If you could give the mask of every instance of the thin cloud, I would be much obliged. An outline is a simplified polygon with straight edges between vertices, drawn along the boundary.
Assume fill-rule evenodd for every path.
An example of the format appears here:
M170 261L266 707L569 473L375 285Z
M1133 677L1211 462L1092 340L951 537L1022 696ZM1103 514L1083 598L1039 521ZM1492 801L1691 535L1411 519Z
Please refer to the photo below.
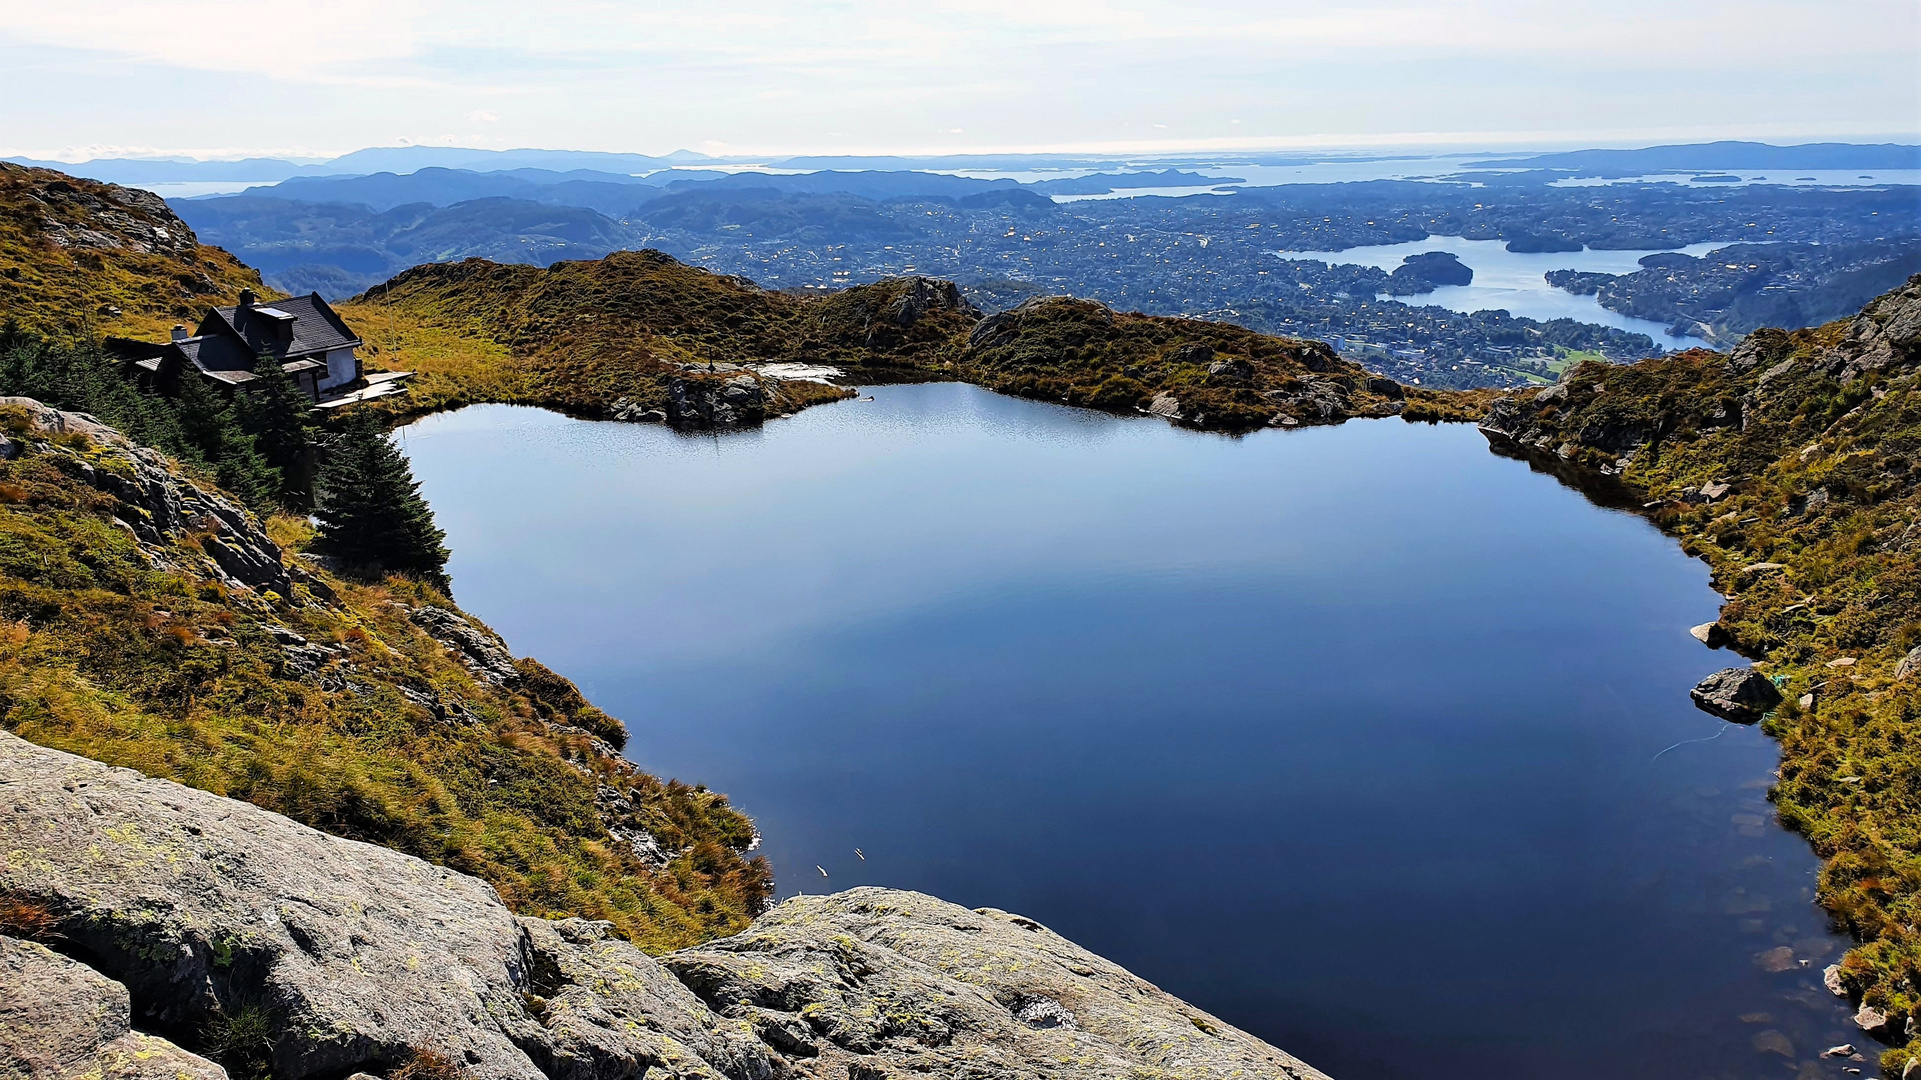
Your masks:
M1662 129L1686 123L1714 133L1761 129L1827 135L1921 129L1920 8L1911 0L1683 0L1426 0L1192 0L887 0L672 2L452 0L64 0L56 5L0 0L0 64L38 98L10 114L6 138L29 144L207 144L207 132L261 130L263 142L351 146L443 141L450 119L485 128L489 145L545 143L629 150L724 142L814 152L843 149L850 138L895 151L940 134L955 151L1019 145L1126 145L1153 115L1156 135L1191 146L1230 132L1266 147L1350 131L1360 140L1405 138L1409 131L1559 132ZM300 40L300 49L259 48L274 40Z

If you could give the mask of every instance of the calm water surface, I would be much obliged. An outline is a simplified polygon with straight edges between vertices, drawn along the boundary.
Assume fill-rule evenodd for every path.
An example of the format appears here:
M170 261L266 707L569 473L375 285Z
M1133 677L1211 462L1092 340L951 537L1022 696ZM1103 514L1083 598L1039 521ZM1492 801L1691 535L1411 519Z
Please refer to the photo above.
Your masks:
M1724 725L1689 706L1685 689L1729 660L1686 635L1718 609L1704 569L1639 519L1602 510L1524 464L1493 456L1473 429L1378 422L1229 439L940 385L879 387L871 401L820 407L754 432L702 437L507 407L476 407L413 424L403 438L452 546L460 601L630 724L630 756L652 770L726 791L758 819L784 895L876 883L1024 913L1345 1080L1844 1076L1819 1050L1856 1037L1817 974L1842 948L1810 903L1814 858L1772 822L1763 794L1777 751L1757 730ZM1756 959L1787 946L1786 971Z

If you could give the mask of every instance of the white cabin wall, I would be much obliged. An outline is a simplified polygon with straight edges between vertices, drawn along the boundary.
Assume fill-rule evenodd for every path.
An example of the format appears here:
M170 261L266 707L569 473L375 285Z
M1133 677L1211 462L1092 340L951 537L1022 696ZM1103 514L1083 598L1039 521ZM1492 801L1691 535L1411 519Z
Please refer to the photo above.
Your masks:
M326 356L327 370L319 383L319 389L324 390L351 382L360 377L358 360L352 347L331 350Z

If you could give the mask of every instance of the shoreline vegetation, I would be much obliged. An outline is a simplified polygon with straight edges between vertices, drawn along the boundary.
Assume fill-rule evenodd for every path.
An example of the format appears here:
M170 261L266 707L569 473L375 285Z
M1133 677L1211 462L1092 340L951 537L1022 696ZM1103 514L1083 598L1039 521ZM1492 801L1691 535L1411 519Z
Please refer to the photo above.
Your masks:
M383 405L388 423L473 403L536 404L584 416L721 428L848 396L845 388L763 376L753 364L800 359L840 366L850 379L953 378L1009 393L1228 433L1374 417L1479 423L1498 451L1530 457L1564 480L1629 503L1709 565L1727 600L1712 636L1755 662L1787 699L1763 721L1782 749L1776 814L1823 858L1818 901L1858 942L1827 980L1861 1007L1856 1023L1889 1045L1883 1068L1905 1078L1921 1068L1906 1046L1921 1021L1921 742L1911 735L1921 699L1921 277L1848 319L1800 332L1755 331L1726 354L1698 350L1623 366L1584 360L1553 386L1514 393L1409 389L1337 358L1324 346L1196 320L1118 313L1091 301L1046 297L982 319L950 283L907 277L804 298L683 265L654 251L540 268L473 261L416 267L339 309L370 341L370 366L416 370L411 399ZM624 728L588 704L564 678L522 659L434 588L400 577L357 583L272 542L306 543L300 518L255 519L237 507L227 527L272 563L260 592L232 589L221 554L234 538L198 524L133 536L109 524L128 499L112 478L157 468L211 500L182 468L100 432L60 430L19 402L0 413L13 454L0 464L0 696L7 729L42 743L255 802L331 832L381 843L485 877L517 911L602 918L652 952L740 929L772 892L749 822L717 794L640 774L617 755ZM126 300L111 319L154 322L258 276L176 236L150 206L137 215L91 182L41 179L78 191L66 241L20 214L0 213L0 260L47 280L106 281ZM91 310L52 286L8 293L0 314L83 348L100 331ZM107 202L122 241L94 245L74 231ZM230 270L182 298L182 263ZM174 245L155 255L153 229Z
M1727 353L1698 350L1628 365L1581 363L1554 387L1501 398L1479 424L1497 450L1527 457L1559 476L1599 484L1640 503L1639 512L1712 568L1714 585L1727 598L1717 621L1702 636L1747 658L1778 687L1783 700L1761 723L1781 746L1782 765L1770 795L1779 823L1806 838L1822 860L1816 897L1836 926L1860 942L1823 980L1858 1006L1856 1025L1891 1047L1882 1058L1886 1073L1907 1077L1921 1070L1910 1044L1921 1027L1921 740L1913 733L1921 714L1921 276L1844 320L1801 331L1757 330Z

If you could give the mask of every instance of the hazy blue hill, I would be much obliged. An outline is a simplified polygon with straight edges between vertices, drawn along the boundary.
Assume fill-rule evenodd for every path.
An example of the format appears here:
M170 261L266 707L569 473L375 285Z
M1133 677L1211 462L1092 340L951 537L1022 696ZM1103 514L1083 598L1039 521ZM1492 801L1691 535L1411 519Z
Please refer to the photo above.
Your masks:
M912 238L916 233L884 214L876 201L843 192L795 193L769 188L745 188L712 184L667 196L639 207L635 216L652 231L671 235L681 243L667 246L693 246L716 239L765 240L777 238L804 243L889 243Z
M442 207L480 198L507 198L592 209L615 218L626 214L642 202L659 196L662 185L676 179L676 174L660 173L644 178L590 170L559 172L531 169L491 172L430 167L406 174L386 172L369 175L301 177L274 186L248 189L244 195L303 202L360 204L379 211L420 203ZM698 178L687 181L688 187L701 182Z
M500 197L473 199L446 208L416 202L382 210L360 204L300 202L286 199L242 195L180 202L174 207L197 232L261 270L271 284L320 292L331 300L349 296L415 264L481 256L497 262L545 265L560 259L592 259L639 245L644 236L634 229L592 209Z
M1023 184L1011 179L988 179L912 170L827 170L789 174L750 171L731 173L689 169L661 170L642 177L589 169L562 171L528 168L493 171L429 166L407 173L299 176L270 187L251 189L245 194L310 202L359 203L380 211L415 202L445 207L476 198L502 197L586 207L618 218L664 191L771 191L795 195L849 195L880 201L904 198L965 198L995 191L1026 190L1043 194L1102 194L1126 188L1200 186L1236 183L1235 178L1216 178L1189 171L1104 173Z
M1014 187L987 191L954 200L956 206L963 209L1005 209L1034 214L1042 214L1057 211L1060 204L1028 187Z
M749 189L777 191L786 194L844 194L879 200L894 198L926 196L961 197L991 190L1020 186L1014 181L1003 179L992 180L918 171L825 171L789 174L750 172L721 175L714 179L678 178L668 185L669 191L682 191L697 185L705 190L724 191Z
M443 206L470 199L503 196L516 196L540 186L522 178L499 173L480 173L462 169L430 167L408 174L381 172L368 175L298 177L269 187L249 188L245 196L307 202L360 204L380 211L415 202Z
M1101 168L1119 164L1117 159L1043 154L1001 154L997 155L945 155L922 157L894 156L805 156L783 159L772 163L780 167L798 170L963 170L1016 171Z
M129 185L190 182L278 182L297 175L319 171L321 166L304 166L280 159L253 158L231 161L198 161L175 159L102 158L76 163L42 161L21 157L0 159L31 167L51 169L70 175L110 183Z
M1219 186L1243 183L1245 179L1234 177L1210 177L1197 172L1171 169L1128 173L1098 173L1085 176L1036 182L1028 185L1033 190L1050 194L1073 195L1097 195L1125 189L1157 187L1186 187Z
M1793 169L1798 170L1921 169L1921 146L1889 143L1881 144L1822 143L1782 146L1752 142L1725 141L1701 144L1666 145L1640 149L1593 149L1479 162L1469 168L1504 168L1519 167L1572 169L1608 175L1632 175L1661 172L1709 172L1722 170Z
M637 173L714 160L704 155L681 150L662 157L637 154L531 149L497 151L466 148L412 146L362 149L334 159L326 164L327 171L346 173L411 172L430 167L492 171L526 168L560 171L585 168L620 173Z

